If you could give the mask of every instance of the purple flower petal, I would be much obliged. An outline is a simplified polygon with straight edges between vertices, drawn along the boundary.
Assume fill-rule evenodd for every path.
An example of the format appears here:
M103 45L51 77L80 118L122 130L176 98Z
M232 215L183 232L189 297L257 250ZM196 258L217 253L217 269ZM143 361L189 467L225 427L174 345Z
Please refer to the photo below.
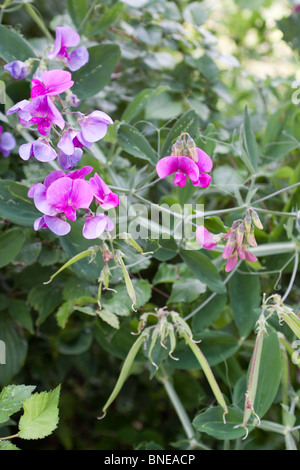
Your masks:
M198 186L202 188L204 188L208 187L211 181L212 177L210 175L206 174L200 174L199 178L197 182L196 186Z
M106 230L110 231L113 230L114 226L113 222L104 214L99 214L101 215L91 216L86 216L85 221L83 229L83 236L88 239L93 239L97 238Z
M89 208L93 198L93 195L88 182L82 179L77 179L73 180L68 177L63 177L54 181L47 190L47 202L55 208L56 212L64 212L66 216L69 220L76 220L76 209L83 208Z
M119 198L117 194L113 193L96 172L94 177L90 178L89 183L96 199L104 210L107 210L111 208L119 206Z
M28 192L29 197L32 197L31 194L33 195L34 203L37 209L41 212L46 215L52 216L56 215L56 212L58 212L52 203L47 198L47 191L48 191L45 185L41 183L39 183L35 185L33 191L31 187L31 191Z
M89 166L85 166L78 170L75 170L67 174L68 177L72 179L81 179L85 178L85 176L93 171L93 167Z
M80 43L80 37L78 33L72 29L68 27L56 27L56 36L53 51L48 54L49 59L59 58L63 58L67 56L67 50L69 47L73 47Z
M33 156L39 161L44 162L48 162L52 161L56 159L57 155L55 151L48 142L40 140L38 140L33 143Z
M185 174L178 172L175 174L174 181L174 186L178 186L183 187L186 185L187 178Z
M81 134L84 139L89 142L95 142L101 139L106 135L107 131L107 125L113 124L112 120L106 113L96 110L88 115L78 119L78 123L80 124L81 128Z
M30 72L30 67L25 63L21 61L17 60L12 62L8 63L4 66L4 70L10 73L10 75L15 79L23 80Z
M54 233L59 236L63 236L69 233L71 229L71 227L69 223L65 221L58 217L54 217L48 216L44 216L35 220L34 225L34 230L38 230L41 228L48 228Z
M30 141L29 143L23 144L19 147L19 154L22 159L26 161L29 160L30 157L33 156L32 148L32 144Z
M89 58L89 54L87 49L85 47L81 47L72 51L69 57L66 61L67 66L68 66L71 71L75 71L79 69L88 62Z
M71 155L66 154L61 150L58 151L58 162L62 169L67 171L72 169L80 160L82 156L83 152L81 148L75 148L73 154Z
M10 152L16 145L16 141L14 136L9 132L3 132L0 137L0 150L5 156L9 156Z

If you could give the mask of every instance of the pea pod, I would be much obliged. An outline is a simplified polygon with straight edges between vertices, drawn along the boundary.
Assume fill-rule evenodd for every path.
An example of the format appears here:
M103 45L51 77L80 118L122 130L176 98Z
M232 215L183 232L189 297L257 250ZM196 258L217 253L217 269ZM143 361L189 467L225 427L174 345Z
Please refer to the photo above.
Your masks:
M121 370L119 377L115 386L110 396L105 404L102 409L104 415L97 419L102 419L106 414L107 409L116 398L129 375L131 367L138 352L145 339L149 332L143 332L137 339L133 344L128 353Z

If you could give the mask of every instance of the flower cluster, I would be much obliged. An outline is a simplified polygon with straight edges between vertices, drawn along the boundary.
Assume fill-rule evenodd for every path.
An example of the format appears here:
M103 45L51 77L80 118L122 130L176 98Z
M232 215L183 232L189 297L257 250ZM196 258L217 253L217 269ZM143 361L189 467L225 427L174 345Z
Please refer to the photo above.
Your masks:
M167 156L160 159L156 166L156 170L159 178L164 178L174 173L174 185L177 186L184 187L187 181L187 177L190 179L193 185L203 188L209 186L211 180L211 176L207 174L212 170L213 164L211 158L202 150L196 146L194 140L190 137L188 133L183 133L172 147L172 152L170 156Z
M96 172L87 182L84 178L93 171L92 167L87 166L77 170L71 171L80 160L83 154L83 147L89 148L106 135L107 129L114 122L107 114L97 109L86 115L80 112L68 111L77 123L72 126L64 118L66 106L61 95L65 94L68 105L77 107L80 101L70 90L74 83L70 72L62 69L45 70L46 62L42 61L31 81L30 99L25 99L15 104L7 111L8 115L17 113L21 125L27 128L35 126L40 138L23 144L19 147L19 155L25 161L33 157L42 162L52 162L56 158L61 168L47 175L43 183L34 184L28 191L28 197L32 198L36 207L43 215L34 221L34 229L48 228L59 237L68 234L72 228L69 222L77 220L77 210L84 210L83 236L88 239L98 238L105 230L110 231L114 229L114 224L104 213L96 214L91 209L92 202L106 211L119 205L118 195L113 193ZM77 70L89 60L88 51L82 47L69 51L81 41L77 32L67 27L57 27L53 50L48 54L48 58L61 61L72 71ZM18 61L6 65L6 69L15 78L23 79L30 73L32 62L30 58L25 64ZM3 133L0 143L0 149L7 157L12 146L12 139L8 137L8 133ZM54 146L51 134L52 129L57 141L57 150Z
M77 209L85 209L85 220L83 228L83 236L88 239L98 238L105 230L110 231L114 229L114 223L103 213L96 216L89 207L94 200L97 206L98 204L105 210L118 206L119 202L118 196L110 190L97 173L87 182L84 178L93 171L92 167L87 166L77 170L73 171L66 174L62 171L58 170L51 173L45 178L44 183L38 183L32 186L28 192L28 197L33 198L35 206L44 215L34 221L34 229L38 230L42 228L47 228L57 235L62 236L70 232L71 226L67 220L71 221L75 221L77 217Z
M236 265L239 258L248 261L253 262L257 261L256 256L248 248L257 246L254 234L254 226L260 229L264 229L255 210L251 208L247 210L245 218L234 221L230 230L226 233L212 234L203 226L197 227L196 234L197 240L204 249L213 250L222 240L226 241L222 256L226 262L225 271L228 272L232 270Z

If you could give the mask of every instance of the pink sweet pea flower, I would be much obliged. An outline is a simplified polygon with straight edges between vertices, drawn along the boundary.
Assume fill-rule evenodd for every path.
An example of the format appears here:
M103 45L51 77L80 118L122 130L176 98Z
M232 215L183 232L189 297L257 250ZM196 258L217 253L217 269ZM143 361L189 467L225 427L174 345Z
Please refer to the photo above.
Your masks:
M56 59L62 61L73 71L77 70L87 63L89 59L89 55L87 49L82 47L74 50L69 54L69 48L74 47L78 45L80 41L80 37L78 33L71 28L67 27L56 27L56 36L53 50L47 55L51 59Z
M35 98L38 96L45 96L43 95L54 96L58 95L64 92L73 86L74 82L71 80L71 76L70 72L62 70L52 70L44 72L41 76L40 79L34 78L32 80L31 98Z
M101 215L89 216L86 217L83 229L83 236L87 239L94 239L99 237L105 230L110 231L114 230L114 223L104 214L99 214Z
M117 194L113 193L96 172L94 177L90 178L89 183L94 196L96 200L105 211L111 208L117 207L119 204L119 198Z
M11 114L18 111L19 120L22 125L26 127L30 127L36 124L40 134L49 136L52 125L57 125L61 129L65 127L65 122L61 114L52 101L51 98L46 95L44 96L38 96L30 102L24 100L18 103L8 110L6 114Z
M177 186L184 187L186 183L188 176L193 184L197 184L200 175L198 165L191 158L184 156L167 156L159 160L156 166L156 170L159 178L164 178L174 173L175 173L174 181L174 185Z
M76 210L80 208L88 209L93 199L93 195L90 189L88 182L82 179L77 179L73 180L67 176L62 178L58 179L51 184L47 190L46 197L47 201L54 209L58 213L64 213L67 218L72 221L76 220Z
M213 250L218 244L222 238L224 234L216 234L218 235L213 234L207 230L204 226L198 226L196 230L196 238L199 243L204 249Z
M36 141L23 144L19 148L19 154L22 159L26 161L32 156L33 156L39 161L43 162L47 162L55 160L57 156L57 154L51 146L45 139L37 140Z

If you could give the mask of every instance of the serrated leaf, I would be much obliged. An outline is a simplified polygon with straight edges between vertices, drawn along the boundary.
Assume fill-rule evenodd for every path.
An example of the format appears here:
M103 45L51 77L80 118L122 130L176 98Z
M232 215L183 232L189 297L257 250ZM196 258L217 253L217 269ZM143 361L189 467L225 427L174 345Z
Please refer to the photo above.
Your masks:
M35 386L17 385L9 385L4 387L0 395L0 423L7 421L9 417L21 409L24 402L32 393L36 387Z
M97 313L101 319L107 323L111 326L116 329L119 329L119 321L117 315L110 311L106 309L101 309L103 310L98 310Z
M21 417L19 423L19 436L23 439L41 439L51 434L56 429L59 418L59 411L58 406L60 391L60 385L53 390L54 391L37 393L26 399L23 405L24 413Z
M17 446L8 440L4 440L6 441L0 441L0 450L10 450L8 451L16 450L20 450Z

